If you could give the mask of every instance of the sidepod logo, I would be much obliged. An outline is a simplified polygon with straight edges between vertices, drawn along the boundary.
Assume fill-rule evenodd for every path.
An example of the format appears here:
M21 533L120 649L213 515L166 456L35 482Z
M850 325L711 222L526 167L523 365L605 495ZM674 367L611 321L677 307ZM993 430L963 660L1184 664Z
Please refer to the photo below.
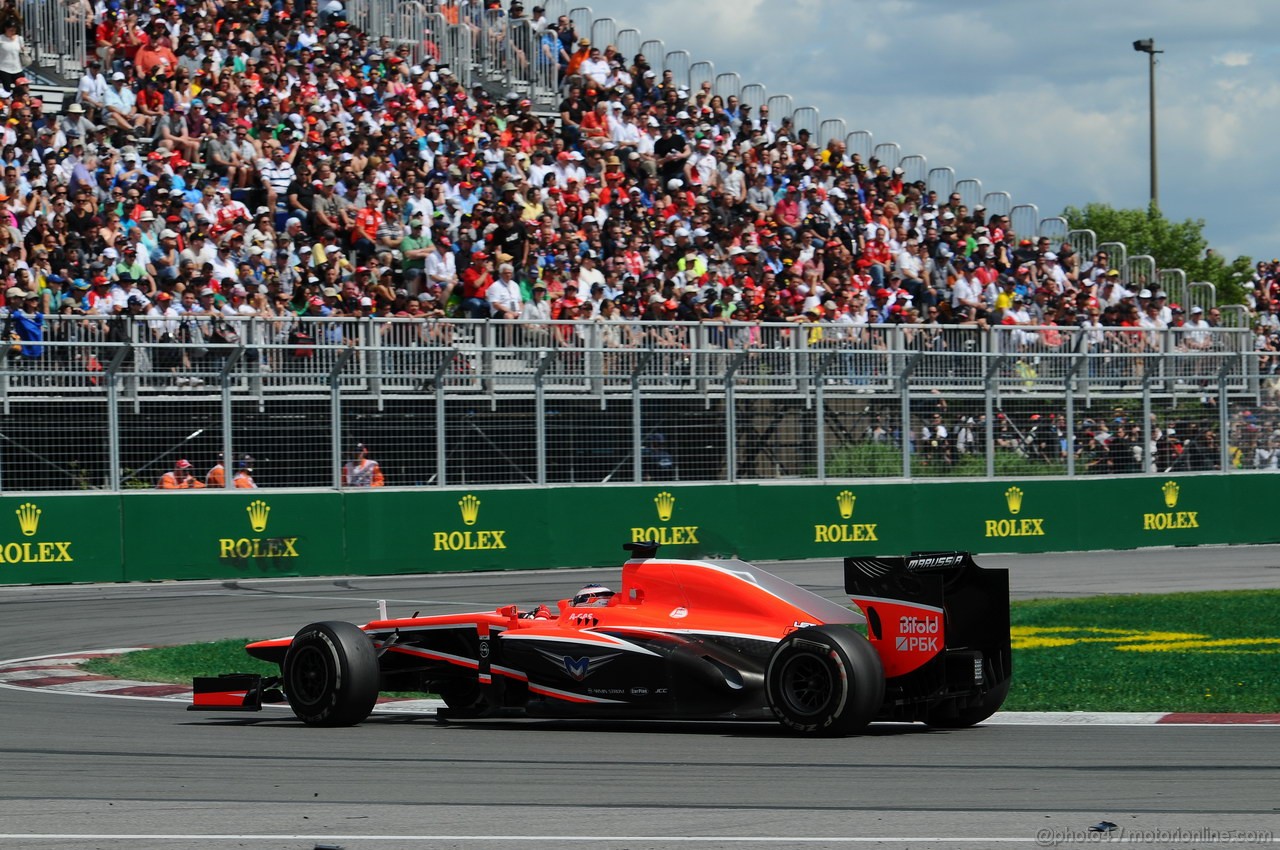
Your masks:
M845 522L829 524L814 524L814 543L845 543L879 541L876 533L877 523L856 523ZM842 490L836 494L835 499L840 518L847 521L853 517L857 497L849 490Z
M468 530L464 531L438 531L433 533L433 551L462 551L506 549L505 530ZM482 500L473 494L465 494L458 503L462 524L469 527L475 525L479 519Z
M1161 490L1165 507L1171 509L1166 511L1143 514L1143 531L1162 531L1199 528L1198 517L1198 511L1174 511L1178 503L1180 495L1180 485L1176 482L1171 480L1164 483Z
M1044 518L1023 518L985 519L985 536L999 538L1041 536L1045 535ZM1022 512L1025 493L1016 485L1007 489L1004 494L1007 510L1012 517L1016 517Z
M559 667L567 676L575 681L580 682L619 656L622 653L611 653L594 657L586 656L577 658L538 648L537 652Z
M634 527L630 529L632 542L655 541L663 545L698 544L698 525L667 525L673 518L677 500L676 496L667 491L661 491L653 497L658 519L662 525L646 527Z
M13 541L0 545L0 563L15 564L69 563L74 561L71 551L71 541L38 541L25 540L21 542ZM38 534L42 511L35 503L27 502L18 506L15 512L19 531L23 537L30 538Z
M921 616L905 615L898 618L898 635L895 642L895 647L898 651L915 652L939 652L940 616L931 614Z
M299 537L257 537L219 538L219 559L244 560L251 558L295 558L299 556L296 546ZM263 499L255 499L245 507L250 528L254 534L261 534L267 530L271 508Z

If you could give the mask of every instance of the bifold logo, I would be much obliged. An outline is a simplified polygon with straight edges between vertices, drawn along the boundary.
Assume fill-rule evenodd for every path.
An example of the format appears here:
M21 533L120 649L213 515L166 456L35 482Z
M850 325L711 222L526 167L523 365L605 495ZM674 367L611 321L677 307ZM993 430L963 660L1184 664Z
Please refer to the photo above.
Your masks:
M903 615L898 620L898 636L895 642L895 649L904 652L939 652L939 633L941 629L940 619L937 615L929 616Z
M505 530L469 530L465 531L437 531L433 533L433 551L477 551L506 549ZM458 502L461 518L464 525L469 526L475 525L479 519L481 500L473 494L466 494Z
M823 543L878 542L876 523L844 523L814 524L814 543ZM856 504L856 497L850 490L842 490L834 497L841 520L850 520L853 516Z

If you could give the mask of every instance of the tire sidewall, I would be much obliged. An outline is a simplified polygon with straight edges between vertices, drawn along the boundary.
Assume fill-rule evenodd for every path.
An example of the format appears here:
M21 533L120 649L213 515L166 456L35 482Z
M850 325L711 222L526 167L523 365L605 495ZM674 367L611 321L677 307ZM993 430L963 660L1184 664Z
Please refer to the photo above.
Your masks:
M798 630L780 641L770 657L765 677L768 702L779 722L795 732L812 735L840 735L856 731L871 721L882 705L884 689L883 671L879 659L864 637L846 628L837 626L819 626ZM792 711L787 697L783 695L784 679L792 665L804 657L824 667L832 685L832 693L819 710L811 714L799 714Z
M364 719L372 709L378 693L378 662L370 640L360 629L348 623L326 622L306 625L293 638L282 665L285 693L296 716L306 724L322 726L355 724ZM317 662L324 667L324 678L319 693L312 698L307 692L315 688L299 688L297 677L303 673L298 666L300 662L310 664Z

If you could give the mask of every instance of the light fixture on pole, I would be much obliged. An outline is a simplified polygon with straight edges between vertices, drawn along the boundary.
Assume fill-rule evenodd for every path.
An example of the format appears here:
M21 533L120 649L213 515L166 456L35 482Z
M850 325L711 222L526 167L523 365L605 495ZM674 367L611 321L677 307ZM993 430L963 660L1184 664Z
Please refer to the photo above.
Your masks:
M1150 140L1149 144L1150 172L1150 202L1152 206L1159 209L1157 141L1156 98L1155 76L1156 54L1165 52L1155 49L1155 44L1153 39L1148 38L1134 41L1132 46L1135 51L1149 54L1149 110Z

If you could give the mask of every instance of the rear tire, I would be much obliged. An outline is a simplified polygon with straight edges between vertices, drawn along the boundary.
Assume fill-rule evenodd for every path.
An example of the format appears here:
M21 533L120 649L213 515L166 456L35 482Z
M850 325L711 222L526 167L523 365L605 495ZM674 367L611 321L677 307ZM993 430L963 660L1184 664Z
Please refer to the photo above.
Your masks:
M331 621L310 624L299 630L291 642L282 665L283 686L289 703L296 716L306 724L317 726L346 726L358 724L371 713L379 693L379 663L371 639L360 629L351 623Z
M766 672L766 692L769 704L781 723L796 732L812 735L845 735L862 729L880 712L884 697L884 673L879 657L866 639L856 632L842 626L818 626L801 629L785 637L773 650Z
M973 726L987 719L999 709L1007 697L1012 680L1006 679L985 694L981 703L954 712L943 709L932 710L926 717L926 722L929 726L937 728L963 728Z

